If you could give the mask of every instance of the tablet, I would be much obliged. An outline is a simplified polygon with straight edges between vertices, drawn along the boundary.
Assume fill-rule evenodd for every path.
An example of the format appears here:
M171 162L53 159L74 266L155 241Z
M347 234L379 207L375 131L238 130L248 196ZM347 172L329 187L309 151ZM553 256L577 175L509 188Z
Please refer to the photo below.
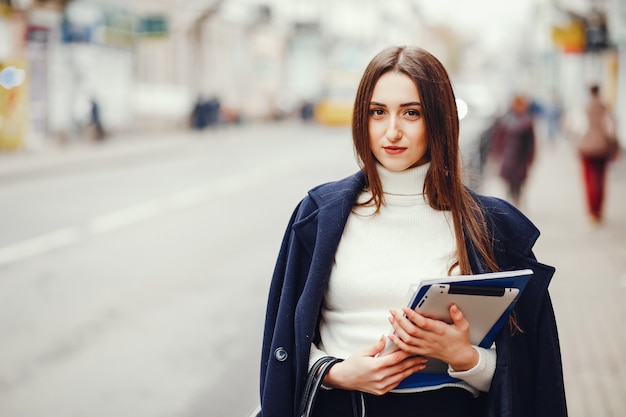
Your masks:
M470 325L470 342L475 345L479 345L492 328L515 300L520 290L516 288L481 287L471 285L453 284L432 284L420 301L416 303L415 310L425 316L451 323L452 321L449 314L449 309L452 304L456 304L463 313Z
M499 328L494 328L500 319L507 315L519 292L519 288L499 287L484 287L474 285L448 283L444 284L432 284L419 300L415 300L410 304L416 311L425 316L443 321L448 323L452 322L449 312L450 305L456 304L463 313L470 325L470 342L474 345L479 345L490 332L499 331ZM426 373L446 373L448 365L444 362L430 357L425 369L419 372ZM397 349L388 338L387 345L381 354L389 353Z

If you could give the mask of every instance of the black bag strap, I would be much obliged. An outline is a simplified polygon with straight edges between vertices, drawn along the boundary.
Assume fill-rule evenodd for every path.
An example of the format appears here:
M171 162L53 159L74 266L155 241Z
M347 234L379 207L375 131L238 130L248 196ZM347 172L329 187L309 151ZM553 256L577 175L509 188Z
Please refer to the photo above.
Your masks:
M313 365L308 373L303 393L300 402L298 414L299 417L309 417L313 409L318 390L319 390L326 375L332 366L337 363L344 360L330 356L326 356L317 360Z
M307 400L311 395L311 391L314 387L317 376L321 367L327 362L333 358L328 356L318 359L311 368L308 373L303 392L302 393L299 408L299 417L302 413L303 409L305 406Z

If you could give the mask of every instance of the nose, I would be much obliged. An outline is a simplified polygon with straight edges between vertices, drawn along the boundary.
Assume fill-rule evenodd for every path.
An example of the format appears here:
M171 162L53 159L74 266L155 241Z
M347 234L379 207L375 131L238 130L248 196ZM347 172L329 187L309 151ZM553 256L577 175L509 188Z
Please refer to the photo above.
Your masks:
M389 125L385 135L389 141L396 141L402 138L402 132L399 125L397 120L393 117L389 120Z

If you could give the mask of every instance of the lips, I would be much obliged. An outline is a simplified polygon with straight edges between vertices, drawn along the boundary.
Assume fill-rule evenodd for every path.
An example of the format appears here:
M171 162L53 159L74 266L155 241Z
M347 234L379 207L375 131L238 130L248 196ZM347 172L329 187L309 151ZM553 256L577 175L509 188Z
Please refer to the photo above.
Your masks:
M408 148L396 146L385 146L384 149L386 153L394 155L395 154L399 154L405 151Z

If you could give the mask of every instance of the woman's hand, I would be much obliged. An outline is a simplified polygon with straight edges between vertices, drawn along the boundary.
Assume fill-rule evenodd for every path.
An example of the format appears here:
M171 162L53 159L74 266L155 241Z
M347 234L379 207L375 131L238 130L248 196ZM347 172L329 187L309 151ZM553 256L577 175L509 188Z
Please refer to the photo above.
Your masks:
M367 349L349 357L343 361L331 367L323 382L324 386L349 390L356 390L377 395L385 394L397 386L403 379L425 367L426 359L422 357L417 357L401 350L397 350L391 353L377 357L376 355L384 350L386 340L384 335L379 341Z
M394 334L389 336L390 340L401 350L411 355L429 356L446 362L456 371L465 371L471 369L478 363L479 357L478 352L471 347L469 336L469 324L458 306L452 304L450 308L451 324L438 320L428 318L408 308L404 308L402 312L391 311L390 322L395 330Z

